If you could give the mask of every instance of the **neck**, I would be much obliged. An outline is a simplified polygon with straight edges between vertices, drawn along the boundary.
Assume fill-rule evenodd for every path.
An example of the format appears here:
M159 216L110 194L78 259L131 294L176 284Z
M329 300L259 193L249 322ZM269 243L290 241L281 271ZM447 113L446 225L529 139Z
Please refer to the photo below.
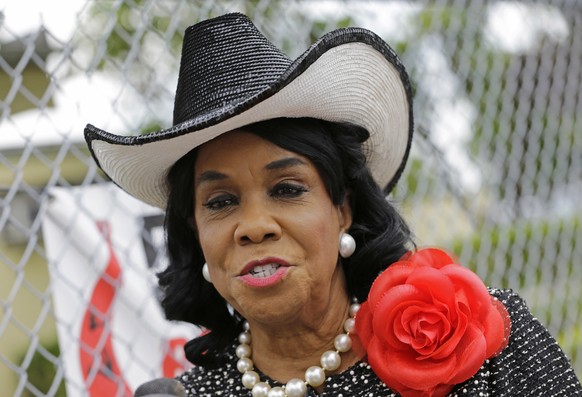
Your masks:
M337 335L345 332L343 328L344 322L349 316L350 301L346 295L343 299L335 298L328 301L329 303L319 308L312 308L309 321L304 320L279 325L255 323L249 322L252 335L252 360L261 371L271 378L283 383L293 378L304 378L305 370L314 365L318 365L322 354L328 350L334 350L334 340ZM341 354L341 365L335 372L341 372L358 361L358 358L352 350ZM308 313L310 310L303 310Z

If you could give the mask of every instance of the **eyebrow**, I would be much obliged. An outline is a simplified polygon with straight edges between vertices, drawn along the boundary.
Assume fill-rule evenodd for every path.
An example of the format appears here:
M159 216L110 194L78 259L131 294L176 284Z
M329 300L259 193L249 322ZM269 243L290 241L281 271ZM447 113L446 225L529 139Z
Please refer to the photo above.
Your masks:
M287 158L279 159L267 164L264 168L269 171L278 170L300 165L307 165L304 161L299 158L295 157L289 157ZM201 173L196 179L196 186L202 185L202 183L214 181L224 180L229 177L225 174L217 171L209 170Z
M206 171L200 174L200 176L196 178L196 184L194 185L198 186L203 183L212 181L223 180L227 178L227 175L224 174L216 171Z
M307 165L304 161L299 158L295 157L289 157L277 160L276 160L270 163L265 166L265 169L270 170L277 170L299 165Z

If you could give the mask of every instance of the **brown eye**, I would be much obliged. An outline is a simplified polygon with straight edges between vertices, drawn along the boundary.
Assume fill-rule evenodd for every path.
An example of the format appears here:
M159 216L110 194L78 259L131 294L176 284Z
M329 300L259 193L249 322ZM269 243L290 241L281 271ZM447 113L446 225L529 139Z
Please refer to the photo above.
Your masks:
M217 211L238 204L238 198L232 195L228 195L224 194L226 195L222 195L212 198L202 205L208 209L213 211Z
M293 184L287 183L281 183L272 188L270 194L271 196L276 197L290 198L297 197L301 196L303 193L308 192L306 188L300 185Z

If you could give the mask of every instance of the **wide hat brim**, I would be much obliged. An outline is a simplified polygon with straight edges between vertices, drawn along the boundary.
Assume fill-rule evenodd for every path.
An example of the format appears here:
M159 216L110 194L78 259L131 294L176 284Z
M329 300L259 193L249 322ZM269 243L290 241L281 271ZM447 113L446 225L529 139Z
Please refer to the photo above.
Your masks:
M326 34L290 65L266 87L233 103L229 103L163 130L145 135L122 136L109 133L89 124L85 129L85 137L94 159L111 180L131 195L148 204L165 210L168 196L167 174L176 161L195 148L225 133L259 121L284 117L309 117L335 122L349 122L365 128L371 135L363 144L368 166L375 180L387 193L391 191L403 170L410 150L413 127L411 89L406 71L391 48L373 32L359 28L345 28Z

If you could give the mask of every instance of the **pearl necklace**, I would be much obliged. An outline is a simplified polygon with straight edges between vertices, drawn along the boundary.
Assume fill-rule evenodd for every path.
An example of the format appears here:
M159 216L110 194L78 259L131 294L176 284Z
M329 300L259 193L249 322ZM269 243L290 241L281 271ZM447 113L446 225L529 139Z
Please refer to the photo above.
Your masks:
M308 368L305 373L305 380L295 378L291 379L282 387L271 387L268 383L260 381L258 373L254 371L254 365L251 359L251 337L249 324L245 321L243 326L244 330L238 337L239 344L236 349L236 354L239 358L237 362L237 369L242 374L242 383L247 389L252 390L252 397L304 397L307 393L307 386L317 387L322 385L325 381L326 377L325 371L334 371L340 367L341 363L340 353L348 352L352 346L352 341L350 335L353 331L355 327L355 316L361 306L354 300L349 309L349 313L350 317L344 322L344 327L345 333L340 334L335 338L334 343L335 350L329 350L323 353L320 360L321 366L313 366Z

